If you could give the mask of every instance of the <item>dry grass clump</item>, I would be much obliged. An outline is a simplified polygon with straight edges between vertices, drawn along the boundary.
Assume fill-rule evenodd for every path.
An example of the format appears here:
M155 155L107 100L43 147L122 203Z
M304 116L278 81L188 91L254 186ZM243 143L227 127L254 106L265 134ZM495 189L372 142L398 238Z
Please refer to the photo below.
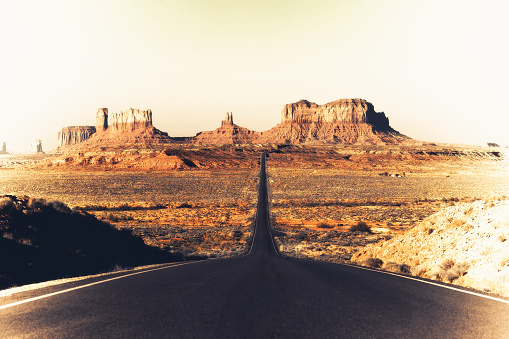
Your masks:
M460 263L456 264L453 259L446 259L436 268L428 273L428 276L436 280L452 283L454 281L467 273L467 269L469 265L464 263Z
M386 263L380 268L392 271L398 271L397 265L406 265L403 273L409 273L413 275L474 288L504 296L509 296L509 247L506 242L509 237L509 200L493 199L486 199L446 208L428 218L413 228L385 242L367 245L352 256L352 261L368 266L367 260L378 259Z
M330 229L334 228L334 226L329 224L330 223L322 222L316 227L323 229Z
M351 226L349 229L349 231L354 232L361 232L372 233L371 231L371 227L369 227L364 221L360 221L355 225Z
M383 264L381 267L383 270L397 273L410 274L410 266L405 264L400 264L393 262L390 262Z
M382 267L383 263L383 262L381 259L377 258L368 258L363 262L363 266L365 266L373 268L378 268Z

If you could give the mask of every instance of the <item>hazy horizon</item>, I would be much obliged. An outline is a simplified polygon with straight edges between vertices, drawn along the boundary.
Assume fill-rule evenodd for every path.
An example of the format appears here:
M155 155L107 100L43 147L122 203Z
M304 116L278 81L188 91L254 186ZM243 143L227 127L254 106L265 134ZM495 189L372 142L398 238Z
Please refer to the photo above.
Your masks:
M106 1L52 1L6 2L0 4L3 51L0 66L1 101L0 138L11 152L27 152L31 142L41 138L45 152L55 149L58 130L66 126L93 125L98 107L107 107L111 113L131 108L152 109L155 127L174 136L194 136L197 132L217 129L226 112L233 112L235 123L252 130L265 131L279 123L282 106L303 99L322 104L344 98L362 98L372 103L377 112L385 112L393 128L417 140L484 145L489 141L509 146L508 113L501 100L508 92L509 52L504 43L509 24L505 18L509 5L502 1L278 1Z

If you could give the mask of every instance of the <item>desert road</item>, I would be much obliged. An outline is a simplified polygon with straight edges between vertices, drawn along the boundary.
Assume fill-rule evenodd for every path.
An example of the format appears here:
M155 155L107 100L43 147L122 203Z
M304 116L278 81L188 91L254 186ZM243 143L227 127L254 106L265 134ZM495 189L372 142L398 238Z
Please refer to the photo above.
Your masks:
M261 157L259 195L255 235L250 252L242 257L170 264L158 268L97 278L20 293L0 299L0 337L74 338L129 338L133 337L162 338L321 338L325 337L342 338L509 338L509 303L382 272L350 266L288 258L279 255L274 247L268 222L265 154Z

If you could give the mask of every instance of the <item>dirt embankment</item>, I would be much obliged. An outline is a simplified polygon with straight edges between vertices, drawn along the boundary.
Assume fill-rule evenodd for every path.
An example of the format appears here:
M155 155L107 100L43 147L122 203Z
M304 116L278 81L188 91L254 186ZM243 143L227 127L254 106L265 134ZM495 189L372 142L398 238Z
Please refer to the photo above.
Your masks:
M507 216L509 205L505 197L509 187L509 163L502 149L430 146L426 147L387 146L368 149L356 146L302 147L295 146L269 156L269 177L271 198L271 213L277 241L284 254L335 262L350 262L471 287L509 297L509 257L506 243L509 238Z
M387 241L368 245L363 248L353 255L352 261L360 264L437 280L477 289L498 294L509 298L509 200L481 200L470 203L465 203L444 209L426 218L423 222L406 232Z

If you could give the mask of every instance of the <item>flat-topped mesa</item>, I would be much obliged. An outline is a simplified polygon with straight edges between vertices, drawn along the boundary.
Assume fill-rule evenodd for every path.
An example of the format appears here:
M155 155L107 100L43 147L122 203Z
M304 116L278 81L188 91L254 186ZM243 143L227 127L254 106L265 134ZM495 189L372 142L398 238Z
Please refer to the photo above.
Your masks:
M151 109L145 110L144 111L137 109L130 108L129 110L123 111L119 113L112 113L110 116L110 122L108 128L110 130L113 132L131 132L140 129L148 129L153 127L152 120L152 113Z
M221 126L230 125L230 126L234 125L233 120L233 116L232 112L227 112L226 115L225 119L221 121Z
M379 129L384 130L389 129L389 121L383 112L379 113L375 112L374 107L372 104L363 99L342 99L322 105L318 105L315 103L304 100L294 103L285 105L281 114L281 123L291 122L304 123L320 123L324 122L345 123L360 124L365 123L370 124Z
M57 141L57 147L69 146L80 143L90 138L96 131L96 127L92 126L69 126L64 128L58 132Z

